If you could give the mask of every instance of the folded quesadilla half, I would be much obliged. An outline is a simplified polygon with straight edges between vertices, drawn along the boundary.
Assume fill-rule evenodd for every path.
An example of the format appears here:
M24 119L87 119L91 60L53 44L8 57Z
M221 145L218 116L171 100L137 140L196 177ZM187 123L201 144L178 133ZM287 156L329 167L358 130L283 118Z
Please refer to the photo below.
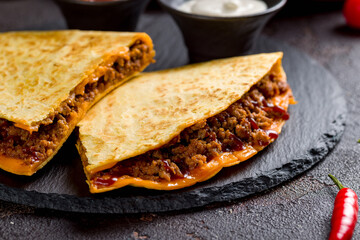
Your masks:
M91 193L97 193L107 191L129 185L161 190L169 190L183 188L211 178L224 167L228 167L249 159L276 139L284 123L289 117L287 110L288 104L293 102L292 93L281 65L282 53L278 52L218 60L150 73L141 74L117 89L94 106L79 124L79 135L77 147L81 156Z
M88 109L103 96L130 77L144 69L152 61L154 54L152 42L149 36L144 33L128 33L81 31L72 31L32 32L13 32L0 34L0 168L19 175L31 175L46 164L56 153Z

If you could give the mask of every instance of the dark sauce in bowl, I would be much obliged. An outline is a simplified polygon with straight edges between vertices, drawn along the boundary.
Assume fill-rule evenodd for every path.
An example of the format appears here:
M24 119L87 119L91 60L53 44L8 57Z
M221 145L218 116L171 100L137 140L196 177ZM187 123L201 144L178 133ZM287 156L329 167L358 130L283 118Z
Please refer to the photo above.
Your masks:
M56 0L62 11L62 12L66 19L67 24L70 29L93 30L116 31L135 31L139 17L144 10L149 1L150 0Z

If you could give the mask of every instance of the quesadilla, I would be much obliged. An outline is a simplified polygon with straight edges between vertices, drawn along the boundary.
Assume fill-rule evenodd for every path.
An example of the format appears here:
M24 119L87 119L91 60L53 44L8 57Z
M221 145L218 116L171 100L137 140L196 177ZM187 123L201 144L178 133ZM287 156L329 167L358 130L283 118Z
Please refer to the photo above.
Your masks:
M102 97L133 75L141 71L152 61L154 54L152 42L149 36L144 33L128 33L81 31L74 30L72 31L31 32L12 32L0 34L0 168L12 173L23 175L31 175L46 164L56 153L89 108Z
M129 185L160 190L172 190L186 187L211 178L224 167L228 167L249 159L276 139L284 123L289 117L287 110L289 103L293 103L292 91L286 81L286 77L281 65L282 52L217 60L151 73L145 73L137 76L108 95L92 108L79 124L77 147L80 153L89 186L92 193L104 192Z

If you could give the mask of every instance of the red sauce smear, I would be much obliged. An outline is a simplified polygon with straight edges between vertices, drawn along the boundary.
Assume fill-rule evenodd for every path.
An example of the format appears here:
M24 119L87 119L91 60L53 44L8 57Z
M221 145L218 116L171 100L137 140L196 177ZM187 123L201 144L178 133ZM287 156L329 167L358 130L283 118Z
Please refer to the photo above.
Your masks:
M164 164L163 165L165 169L167 172L171 172L170 166L168 162L168 161L163 159L162 161Z
M23 153L30 155L31 163L35 163L39 161L40 160L39 155L39 153L33 148L35 148L33 145L32 147L23 149L23 151L22 149Z
M98 186L109 186L115 183L118 179L116 177L112 177L107 179L99 178L95 178L93 181L94 184Z
M263 110L267 111L265 112L270 112L284 120L288 120L289 119L289 115L286 110L281 107L277 106L270 106L268 107L264 107Z
M180 176L171 174L171 180L182 179L186 178L192 175L191 174L191 173L189 169L182 169L181 172L183 175L184 176Z
M276 131L272 130L265 130L266 134L271 138L273 139L277 139L279 135Z
M265 99L260 100L262 101L263 106L262 108L264 111L273 113L275 116L279 117L284 120L288 120L290 116L289 115L287 111L283 108L279 106L277 106L267 102Z
M259 129L259 127L256 122L253 118L250 118L248 119L250 123L252 128L255 129Z
M232 133L230 133L230 139L234 141L231 142L231 144L222 144L222 151L225 152L235 151L239 151L244 149L243 143L240 138L239 138L235 135Z

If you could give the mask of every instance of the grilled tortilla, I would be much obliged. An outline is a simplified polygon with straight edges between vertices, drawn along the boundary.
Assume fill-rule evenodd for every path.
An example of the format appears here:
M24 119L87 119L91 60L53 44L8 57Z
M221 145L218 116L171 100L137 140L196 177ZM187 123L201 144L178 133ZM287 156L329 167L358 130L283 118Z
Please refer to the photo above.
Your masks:
M218 60L150 73L141 74L114 91L93 107L79 124L79 134L77 146L82 159L91 193L103 192L129 185L161 190L169 190L183 188L211 178L224 167L228 167L249 159L277 138L285 121L289 118L287 111L288 104L293 101L291 89L286 82L286 76L281 66L282 52Z
M144 33L128 33L81 31L53 31L51 32L13 32L0 34L0 168L19 175L31 175L46 164L57 152L88 109L102 97L130 77L144 69L152 60L154 54L152 42L149 36Z

